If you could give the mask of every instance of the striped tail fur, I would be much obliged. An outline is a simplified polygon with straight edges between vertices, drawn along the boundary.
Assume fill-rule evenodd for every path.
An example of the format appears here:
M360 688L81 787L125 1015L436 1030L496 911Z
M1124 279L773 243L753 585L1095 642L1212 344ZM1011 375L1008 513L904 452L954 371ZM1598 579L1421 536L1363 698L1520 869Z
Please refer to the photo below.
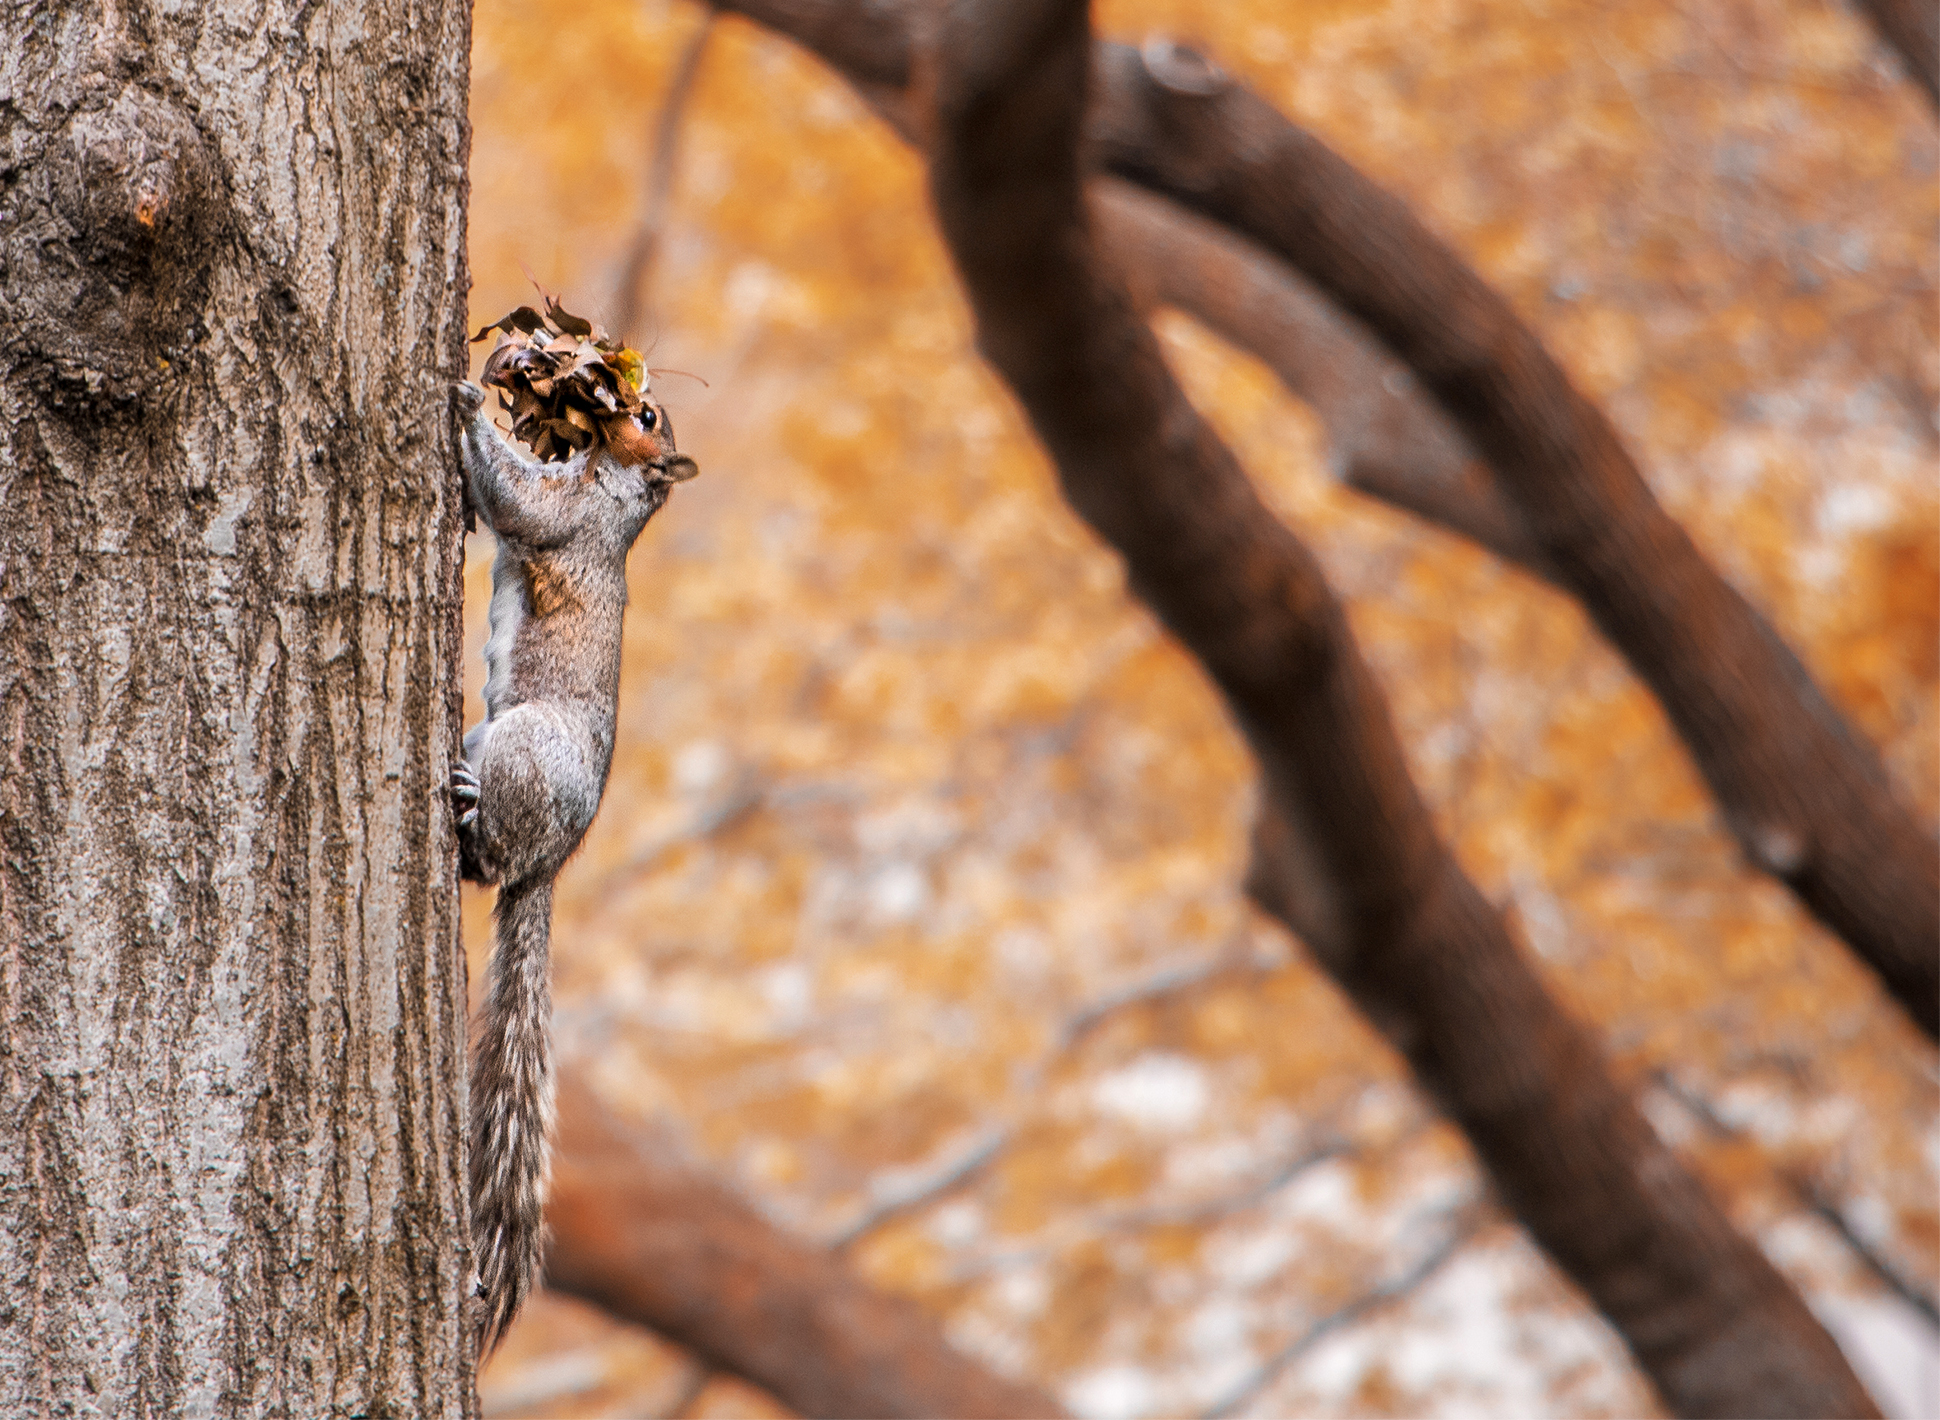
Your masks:
M552 881L543 879L501 887L496 909L495 944L473 1057L470 1080L471 1141L470 1172L473 1239L482 1309L480 1356L495 1348L531 1288L541 1266L546 1243L543 1212L549 1184L549 1142L554 1112L554 1081L550 1042L549 940Z

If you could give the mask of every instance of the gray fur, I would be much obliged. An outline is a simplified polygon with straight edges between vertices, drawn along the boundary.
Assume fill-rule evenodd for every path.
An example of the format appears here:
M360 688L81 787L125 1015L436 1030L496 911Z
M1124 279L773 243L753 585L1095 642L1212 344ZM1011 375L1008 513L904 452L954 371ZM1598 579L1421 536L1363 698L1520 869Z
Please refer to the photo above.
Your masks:
M471 1189L482 1351L494 1347L530 1289L542 1260L554 1089L550 1044L549 931L553 880L584 837L602 798L614 747L627 552L674 482L691 474L692 462L676 454L664 414L652 405L657 458L627 467L602 450L549 465L525 458L503 439L483 410L484 391L469 382L457 387L464 427L461 448L473 505L498 540L487 648L486 718L468 733L451 792L459 829L461 871L468 880L499 884L494 950L471 1071Z

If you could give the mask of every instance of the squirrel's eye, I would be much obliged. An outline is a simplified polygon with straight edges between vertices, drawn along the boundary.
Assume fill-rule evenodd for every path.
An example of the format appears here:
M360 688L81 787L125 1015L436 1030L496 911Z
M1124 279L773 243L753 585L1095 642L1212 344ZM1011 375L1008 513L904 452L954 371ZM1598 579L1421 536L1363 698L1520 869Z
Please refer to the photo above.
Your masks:
M639 416L644 429L650 431L654 429L658 422L658 415L656 410L651 407L644 407Z

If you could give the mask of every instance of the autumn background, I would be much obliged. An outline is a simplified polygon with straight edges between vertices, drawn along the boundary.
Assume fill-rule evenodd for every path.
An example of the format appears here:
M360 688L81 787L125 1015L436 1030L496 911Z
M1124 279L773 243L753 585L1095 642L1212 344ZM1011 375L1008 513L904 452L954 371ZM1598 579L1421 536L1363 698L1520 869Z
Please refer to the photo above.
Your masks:
M634 550L618 755L602 815L560 885L555 927L559 1049L613 1112L654 1125L788 1230L841 1245L865 1276L934 1310L958 1346L1084 1414L1648 1414L1655 1404L1610 1330L1486 1197L1471 1155L1334 986L1243 895L1252 762L1203 676L1126 594L1119 562L1070 513L1009 394L982 364L915 158L839 79L783 38L722 17L699 55L638 330L684 448L701 466ZM1925 824L1940 811L1935 309L1936 133L1933 112L1859 14L1815 1L1400 0L1363 4L1111 0L1096 12L1102 34L1189 38L1408 202L1497 286L1616 420L1660 497L1728 576L1770 615L1881 751ZM1179 375L1280 512L1316 546L1391 700L1413 769L1467 870L1511 915L1553 989L1602 1032L1619 1076L1833 1329L1881 1403L1902 1416L1938 1412L1935 1055L1860 965L1778 885L1747 868L1657 706L1565 598L1482 552L1340 485L1324 428L1258 364L1169 312L1157 324ZM480 0L475 9L471 230L474 326L530 298L527 275L606 318L645 208L654 124L705 13L691 4ZM784 1414L770 1398L581 1303L541 1296L482 1377L488 1415ZM475 537L467 580L471 723L477 719L490 544ZM467 894L475 990L491 897Z

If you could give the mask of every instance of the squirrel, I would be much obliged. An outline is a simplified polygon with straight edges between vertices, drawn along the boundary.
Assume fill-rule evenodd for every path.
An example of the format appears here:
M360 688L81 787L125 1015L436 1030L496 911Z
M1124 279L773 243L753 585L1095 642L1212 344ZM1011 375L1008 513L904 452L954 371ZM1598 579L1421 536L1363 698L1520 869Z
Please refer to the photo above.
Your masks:
M494 946L470 1074L470 1176L481 1355L494 1349L530 1289L542 1261L554 1089L550 1040L549 938L553 883L598 811L610 769L616 725L627 553L651 517L665 504L671 485L698 472L694 460L678 453L665 412L649 398L626 429L559 464L527 459L504 439L484 409L485 391L467 380L455 388L463 426L460 448L472 506L497 538L487 657L486 718L468 732L450 785L463 878L498 887Z

